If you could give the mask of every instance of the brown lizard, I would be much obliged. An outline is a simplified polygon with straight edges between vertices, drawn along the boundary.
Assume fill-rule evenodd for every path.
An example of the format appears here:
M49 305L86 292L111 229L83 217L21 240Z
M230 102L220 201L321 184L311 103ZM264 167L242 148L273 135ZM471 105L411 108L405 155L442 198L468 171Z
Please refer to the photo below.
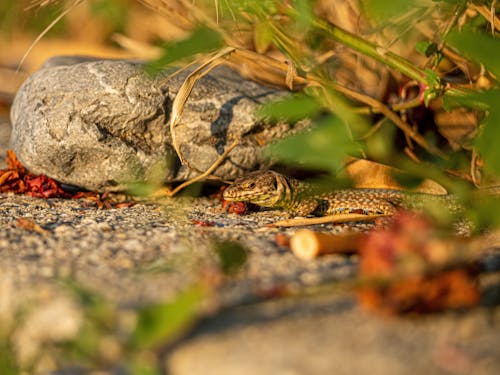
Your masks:
M437 195L387 189L342 189L318 193L314 185L288 177L273 171L257 171L238 179L224 191L223 198L228 201L246 201L260 206L285 210L294 216L322 216L346 213L359 213L368 215L387 214L393 214L399 208L419 209L431 201L444 206L451 212L459 212L462 208L452 195Z

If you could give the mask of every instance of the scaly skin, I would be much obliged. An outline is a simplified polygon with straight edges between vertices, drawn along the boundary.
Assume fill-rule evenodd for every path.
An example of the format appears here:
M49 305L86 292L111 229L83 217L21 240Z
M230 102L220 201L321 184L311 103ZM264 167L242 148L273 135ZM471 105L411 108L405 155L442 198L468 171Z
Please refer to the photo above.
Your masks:
M444 206L451 212L459 211L460 207L451 195L435 195L419 193L412 193L398 190L382 189L344 189L328 192L316 193L313 185L290 178L273 171L258 171L238 179L224 191L223 198L228 201L246 201L260 206L284 210L295 216L322 216L346 213L357 213L369 215L384 214L393 214L397 208L419 209L428 202L435 202Z

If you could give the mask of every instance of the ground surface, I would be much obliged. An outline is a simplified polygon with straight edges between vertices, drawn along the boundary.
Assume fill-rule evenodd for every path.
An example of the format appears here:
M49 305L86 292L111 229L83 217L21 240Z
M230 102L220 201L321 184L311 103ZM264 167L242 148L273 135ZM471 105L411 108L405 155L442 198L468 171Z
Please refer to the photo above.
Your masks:
M364 312L358 307L352 294L339 291L305 297L264 300L257 297L284 287L297 291L326 282L349 279L356 271L357 258L336 255L322 257L310 262L299 261L287 248L276 245L275 235L281 232L290 233L295 230L262 228L264 224L277 219L276 212L261 212L243 216L224 213L218 201L205 198L167 200L163 202L137 204L129 208L101 210L82 200L41 199L4 194L0 198L0 260L1 278L10 280L15 287L17 299L34 293L50 295L57 293L58 281L69 277L123 305L138 305L158 301L173 300L179 292L198 279L200 274L215 267L218 261L213 249L214 242L220 240L237 240L243 242L248 252L248 260L239 272L223 281L217 292L223 308L216 314L203 320L191 334L172 348L166 359L166 367L172 375L197 374L343 374L363 373L382 374L420 373L433 374L497 374L500 370L500 308L482 306L467 312L436 315L423 318L385 318ZM8 125L5 121L0 125L0 151L6 148ZM41 231L24 228L17 223L21 217L40 225ZM347 230L347 225L321 227L332 231ZM212 222L214 226L200 226L193 222Z

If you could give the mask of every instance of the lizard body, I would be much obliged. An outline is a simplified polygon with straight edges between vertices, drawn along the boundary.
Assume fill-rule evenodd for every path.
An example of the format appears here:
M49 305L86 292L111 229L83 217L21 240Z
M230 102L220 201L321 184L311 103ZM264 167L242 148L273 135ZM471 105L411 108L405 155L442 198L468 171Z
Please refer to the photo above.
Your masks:
M285 176L273 171L258 171L238 179L224 191L223 198L228 201L246 201L260 206L281 209L297 216L322 216L346 213L359 213L368 215L385 214L392 214L399 208L419 209L431 201L444 206L451 212L459 212L461 208L452 195L437 195L421 193L413 193L399 190L383 189L342 189L318 193L313 185Z

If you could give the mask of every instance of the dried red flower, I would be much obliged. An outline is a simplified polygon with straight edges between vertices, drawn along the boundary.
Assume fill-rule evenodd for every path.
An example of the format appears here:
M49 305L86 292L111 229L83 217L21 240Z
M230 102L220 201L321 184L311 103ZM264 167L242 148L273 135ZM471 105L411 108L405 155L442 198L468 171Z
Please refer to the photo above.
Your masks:
M44 175L35 175L29 172L20 162L13 151L9 149L6 159L7 169L0 170L0 192L10 192L16 194L24 194L35 197L44 198L66 198L77 199L84 198L94 202L99 208L126 207L133 205L133 202L125 202L113 203L109 198L109 194L105 193L101 194L93 192L83 192L69 193L64 190L57 181Z
M192 219L192 223L198 226L205 227L211 227L215 226L215 222L211 221L193 220Z
M469 307L478 304L480 296L477 279L477 272L470 264L464 263L460 268L452 267L464 245L449 238L442 238L432 223L423 218L412 213L402 212L396 216L392 225L386 230L373 231L362 242L360 248L360 271L362 279L371 280L358 290L361 304L371 309L388 313L419 312L434 312L452 308Z

